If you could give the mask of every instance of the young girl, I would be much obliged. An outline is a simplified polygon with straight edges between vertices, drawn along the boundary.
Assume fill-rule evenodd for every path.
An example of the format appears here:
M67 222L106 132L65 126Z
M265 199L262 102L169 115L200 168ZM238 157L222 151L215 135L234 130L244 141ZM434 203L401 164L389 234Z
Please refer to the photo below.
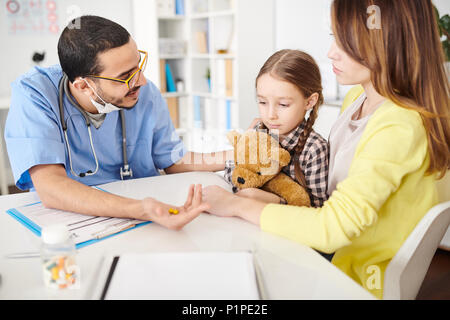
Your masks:
M323 102L321 79L319 68L311 56L298 50L282 50L277 52L269 58L261 69L256 79L257 100L259 107L260 120L253 129L260 130L265 130L274 137L279 139L281 146L291 153L291 163L281 170L304 187L309 193L312 207L320 207L327 198L328 160L328 142L312 129L317 116L319 107ZM269 203L285 203L284 199L260 189L250 189L240 190L237 195L244 197L257 199ZM227 161L225 171L225 178L230 184L234 165L234 161ZM306 111L310 111L309 118L305 119Z
M384 272L391 260L418 223L430 209L439 202L435 180L443 176L450 167L449 83L445 73L444 58L433 6L430 0L415 1L407 0L384 1L380 0L333 0L331 12L333 32L336 38L328 54L340 84L356 85L345 98L342 112L330 134L330 158L334 163L330 171L330 197L321 208L282 206L236 196L216 186L209 186L203 190L203 199L212 207L208 212L221 216L236 216L261 226L262 230L283 236L324 252L336 252L331 262L379 299L383 297ZM382 16L376 16L380 26L372 29L367 23L369 6L377 6Z

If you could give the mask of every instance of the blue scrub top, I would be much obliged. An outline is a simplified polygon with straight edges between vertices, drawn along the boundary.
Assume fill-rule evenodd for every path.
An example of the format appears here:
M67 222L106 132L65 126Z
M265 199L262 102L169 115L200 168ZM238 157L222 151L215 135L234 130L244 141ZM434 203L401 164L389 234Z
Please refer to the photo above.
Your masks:
M64 164L68 177L87 185L97 185L120 180L120 167L123 166L121 121L118 110L107 114L103 124L97 129L91 125L93 143L99 164L99 171L94 175L80 178L71 174L67 149L60 119L58 100L58 84L63 75L59 64L48 68L36 67L13 82L10 108L5 127L5 138L10 162L17 187L23 190L32 189L33 185L28 170L35 165L46 164ZM133 172L133 178L139 178L159 175L158 169L164 169L179 161L184 155L186 151L173 126L166 103L156 86L149 81L141 88L138 102L132 109L125 110L128 163ZM64 94L64 118L68 127L67 131L71 152L73 169L75 173L94 171L96 167L89 140L88 130L83 116L77 108L72 105Z

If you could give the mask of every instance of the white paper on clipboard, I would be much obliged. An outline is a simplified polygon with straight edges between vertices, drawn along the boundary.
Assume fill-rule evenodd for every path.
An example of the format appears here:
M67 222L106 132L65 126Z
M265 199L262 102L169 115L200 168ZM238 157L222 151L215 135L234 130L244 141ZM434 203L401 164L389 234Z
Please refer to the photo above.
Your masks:
M104 259L99 272L99 280L92 298L108 300L112 299L125 300L131 299L136 300L142 299L169 300L255 300L264 299L264 291L258 278L258 271L255 267L254 258L252 252L168 252L166 253L129 253L116 256L110 256Z

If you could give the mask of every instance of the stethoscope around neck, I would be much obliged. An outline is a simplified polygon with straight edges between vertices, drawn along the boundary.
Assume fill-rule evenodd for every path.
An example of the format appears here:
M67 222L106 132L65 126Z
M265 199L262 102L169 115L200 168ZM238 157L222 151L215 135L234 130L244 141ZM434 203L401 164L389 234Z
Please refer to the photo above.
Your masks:
M99 164L93 143L91 129L91 124L86 113L84 111L79 105L71 96L68 89L68 78L66 74L63 74L58 86L59 96L59 106L61 125L64 133L66 146L67 146L70 169L71 173L75 176L81 178L94 175L98 172ZM94 171L90 170L78 174L73 171L71 150L67 133L67 124L64 118L63 96L65 92L68 99L80 112L83 116L85 120L88 131L91 149L95 161L96 167ZM126 144L126 128L124 111L120 110L121 125L122 131L122 143L123 165L120 169L120 177L123 181L127 177L133 177L133 173L128 163Z

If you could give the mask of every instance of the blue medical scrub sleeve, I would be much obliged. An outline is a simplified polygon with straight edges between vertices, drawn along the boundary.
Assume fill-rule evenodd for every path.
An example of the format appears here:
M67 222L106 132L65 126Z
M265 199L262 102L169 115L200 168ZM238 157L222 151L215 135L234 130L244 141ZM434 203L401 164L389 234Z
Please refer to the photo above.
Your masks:
M155 120L155 129L152 150L152 157L158 169L165 169L182 159L187 152L182 142L176 132L172 122L170 116L166 102L159 92L157 92L154 97L155 105L157 106L154 110L152 116Z
M5 129L5 140L16 185L22 190L31 189L33 185L28 172L31 167L41 164L65 164L65 149L64 142L59 138L61 137L57 117L46 105L48 101L39 91L18 80L12 84L11 107L9 111Z

